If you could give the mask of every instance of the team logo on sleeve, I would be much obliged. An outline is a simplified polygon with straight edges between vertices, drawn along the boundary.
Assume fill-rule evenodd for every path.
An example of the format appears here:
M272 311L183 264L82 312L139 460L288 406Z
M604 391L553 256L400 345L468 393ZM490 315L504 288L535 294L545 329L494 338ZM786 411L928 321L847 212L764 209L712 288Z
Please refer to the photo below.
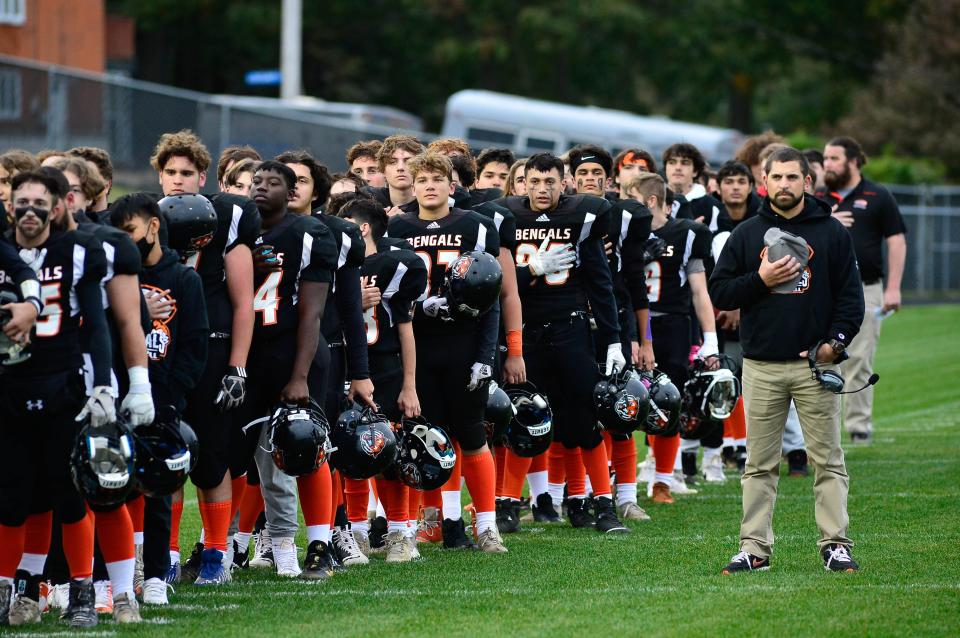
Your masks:
M164 316L152 319L152 327L145 337L146 348L150 361L161 361L167 356L172 339L171 331L169 325L177 311L175 300L168 296L163 295L164 290L145 284L141 284L142 293L147 300L148 306L153 302L161 301L172 301L173 305Z

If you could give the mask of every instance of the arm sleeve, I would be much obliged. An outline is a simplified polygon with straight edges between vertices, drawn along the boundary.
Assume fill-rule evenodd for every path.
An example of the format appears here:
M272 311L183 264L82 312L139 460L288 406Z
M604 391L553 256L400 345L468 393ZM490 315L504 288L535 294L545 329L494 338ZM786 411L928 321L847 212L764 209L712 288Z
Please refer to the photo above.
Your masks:
M746 270L743 258L743 241L744 233L740 232L740 226L731 235L719 258L709 281L709 294L715 308L722 310L734 310L748 307L769 294L769 290L756 270Z
M848 346L859 331L864 317L865 307L862 284L856 260L853 242L849 233L837 221L834 231L834 253L836 257L831 259L831 288L835 299L828 337L839 341Z
M421 295L427 284L427 270L422 260L412 253L410 257L402 263L408 268L401 280L398 290L390 298L388 302L390 307L394 323L406 323L412 321L412 311L415 301Z
M495 361L495 355L498 341L500 322L500 303L498 299L494 304L489 311L480 317L478 327L478 335L476 361L482 363L493 366Z
M235 227L232 223L227 240L227 244L224 250L224 255L239 245L247 245L252 251L260 234L261 226L261 220L259 211L254 203L251 201L243 206Z
M33 269L20 258L15 247L5 240L0 239L0 267L13 282L19 286L25 281L38 281L36 274Z
M84 271L75 288L80 313L82 317L81 331L88 344L94 375L94 386L111 386L112 350L109 331L105 314L101 282L106 274L106 256L99 242L91 237L85 245Z
M343 266L336 273L336 284L337 294L334 296L341 321L341 326L346 344L347 368L347 380L366 379L370 377L368 362L366 333L362 308L362 296L360 282L360 267Z
M885 195L881 212L880 219L881 231L884 237L890 237L894 235L906 233L906 228L899 208L893 196L887 191Z
M579 246L580 268L582 279L603 344L608 345L620 342L619 325L617 318L617 308L613 293L612 280L602 238L592 237L581 242Z
M170 367L169 384L171 404L180 406L186 403L186 394L198 384L206 365L208 351L209 331L205 300L199 275L193 270L184 269L180 279L181 288L178 298L179 312L182 312L178 327L176 350L176 359ZM191 318L184 322L183 317Z
M303 220L310 223L302 241L311 243L307 257L300 257L308 263L301 263L300 280L311 281L322 283L331 283L333 279L333 274L337 267L339 257L335 240L331 231L321 222L313 218L308 217Z

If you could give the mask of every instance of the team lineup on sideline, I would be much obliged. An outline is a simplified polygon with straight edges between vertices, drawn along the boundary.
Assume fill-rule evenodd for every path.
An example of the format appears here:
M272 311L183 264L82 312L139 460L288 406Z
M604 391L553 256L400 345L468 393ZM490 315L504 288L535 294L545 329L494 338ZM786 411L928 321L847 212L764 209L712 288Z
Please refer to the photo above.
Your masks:
M606 543L634 543L651 521L682 509L695 521L700 497L737 475L742 485L739 538L729 538L729 561L709 568L717 579L749 581L756 572L777 570L773 516L783 458L791 478L811 475L818 566L837 582L857 580L844 446L872 444L874 365L882 318L900 309L907 229L892 195L860 173L867 158L855 138L836 136L821 149L795 150L771 133L748 138L732 160L710 167L698 147L678 139L658 157L640 147L611 152L583 143L564 153L517 157L507 148L472 149L461 139L420 140L399 134L345 148L345 171L333 173L304 149L265 158L251 146L230 146L216 159L192 130L162 134L150 157L158 188L114 198L110 149L85 147L29 153L10 148L0 154L0 424L4 439L0 496L0 625L93 627L108 613L118 625L149 620L152 608L183 606L211 591L229 591L244 570L268 570L322 589L375 561L396 564L448 561L452 552L485 554L473 568L495 570L522 558L510 545L524 527L562 526ZM200 534L181 532L181 521L199 513Z

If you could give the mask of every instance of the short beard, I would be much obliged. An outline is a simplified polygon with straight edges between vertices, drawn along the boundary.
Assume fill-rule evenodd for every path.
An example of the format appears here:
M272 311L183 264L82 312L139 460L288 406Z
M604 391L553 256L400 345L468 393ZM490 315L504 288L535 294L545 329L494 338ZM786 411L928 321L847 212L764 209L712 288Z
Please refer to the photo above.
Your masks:
M844 165L843 173L835 173L831 171L826 171L824 174L824 182L827 187L831 189L837 189L842 188L848 184L851 176L849 165Z
M777 210L785 212L792 210L797 204L803 200L803 193L798 197L793 196L791 192L792 198L788 204L783 204L778 200L776 196L771 197L771 203Z

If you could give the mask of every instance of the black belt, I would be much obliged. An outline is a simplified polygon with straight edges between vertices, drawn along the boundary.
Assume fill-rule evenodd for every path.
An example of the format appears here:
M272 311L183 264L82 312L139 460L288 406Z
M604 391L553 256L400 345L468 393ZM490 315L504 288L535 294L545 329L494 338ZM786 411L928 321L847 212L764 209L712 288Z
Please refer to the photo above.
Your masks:
M875 278L877 279L867 280L862 280L862 284L865 286L869 285L873 285L881 282L883 280L880 278Z

